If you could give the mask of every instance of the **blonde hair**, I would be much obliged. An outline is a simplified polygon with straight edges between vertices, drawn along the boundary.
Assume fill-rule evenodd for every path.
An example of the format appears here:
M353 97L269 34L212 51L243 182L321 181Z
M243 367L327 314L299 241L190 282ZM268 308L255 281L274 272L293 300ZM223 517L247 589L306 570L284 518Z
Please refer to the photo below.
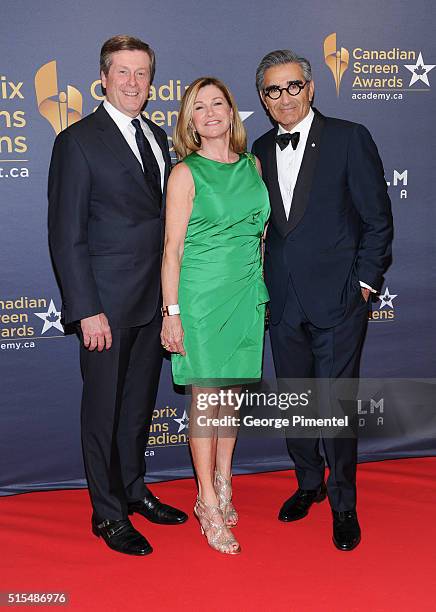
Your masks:
M195 101L200 90L209 85L214 85L221 91L233 112L230 133L230 149L236 153L245 153L247 140L246 131L239 114L236 103L231 93L225 84L219 79L212 77L200 77L191 83L183 96L177 122L173 136L173 140L174 148L179 159L182 159L191 153L200 149L201 145L201 137L194 130L192 119L194 106Z

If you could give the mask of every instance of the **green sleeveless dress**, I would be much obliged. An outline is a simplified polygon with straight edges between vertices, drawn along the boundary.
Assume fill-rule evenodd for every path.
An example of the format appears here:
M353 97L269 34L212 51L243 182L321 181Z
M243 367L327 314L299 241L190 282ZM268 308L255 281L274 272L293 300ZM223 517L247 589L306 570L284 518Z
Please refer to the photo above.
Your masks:
M262 274L260 240L270 213L268 192L257 171L253 156L247 153L240 156L239 160L233 163L217 162L192 153L183 160L190 169L196 187L192 213L188 224L181 266L178 297L184 334L184 345L187 355L172 354L172 371L175 384L216 387L259 380L261 376L264 333L265 306L269 298Z

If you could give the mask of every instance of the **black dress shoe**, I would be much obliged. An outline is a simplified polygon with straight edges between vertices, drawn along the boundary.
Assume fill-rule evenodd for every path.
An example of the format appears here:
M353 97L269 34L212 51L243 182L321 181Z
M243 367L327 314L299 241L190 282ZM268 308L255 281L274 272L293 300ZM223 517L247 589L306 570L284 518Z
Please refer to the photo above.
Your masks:
M149 491L148 491L144 499L133 503L128 504L128 514L130 515L135 512L140 514L153 523L169 525L176 525L184 523L188 518L187 514L182 511L163 503Z
M308 490L298 489L283 505L279 513L278 518L281 521L286 522L290 522L302 519L308 514L309 510L313 503L321 503L326 497L327 492L325 483L323 482L319 488L314 490Z
M339 512L333 511L333 542L338 549L344 551L350 551L357 547L361 540L361 532L357 517L356 510Z
M134 528L129 519L119 520L104 520L99 523L94 515L92 518L92 533L98 537L102 537L109 548L118 552L131 555L143 556L151 553L153 550L147 539Z

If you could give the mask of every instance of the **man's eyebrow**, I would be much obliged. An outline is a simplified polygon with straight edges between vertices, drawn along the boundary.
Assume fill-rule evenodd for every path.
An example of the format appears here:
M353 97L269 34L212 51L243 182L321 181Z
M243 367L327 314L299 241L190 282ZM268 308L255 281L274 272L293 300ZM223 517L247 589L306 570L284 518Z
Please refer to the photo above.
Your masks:
M119 64L119 65L115 67L118 69L126 69L130 70L130 67L125 65ZM145 66L141 66L139 67L134 69L135 71L142 70L147 70L147 67Z
M299 79L295 79L297 80L291 80L287 81L287 86L289 86L291 84L300 84L303 82ZM266 87L265 90L268 90L272 88L280 88L280 85L276 84L271 84Z

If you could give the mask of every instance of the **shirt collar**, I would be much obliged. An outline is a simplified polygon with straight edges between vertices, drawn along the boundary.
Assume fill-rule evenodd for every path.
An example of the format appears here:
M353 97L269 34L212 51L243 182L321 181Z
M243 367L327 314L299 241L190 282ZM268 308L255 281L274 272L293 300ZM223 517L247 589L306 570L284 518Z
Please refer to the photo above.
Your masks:
M129 126L134 118L131 117L125 114L120 111L115 107L106 99L102 102L105 109L114 121L120 130L123 131ZM141 115L140 114L136 117L140 120L142 125Z
M314 116L314 111L310 108L308 113L304 119L297 124L292 130L292 133L296 131L300 132L300 139L308 135ZM291 133L286 130L279 124L278 130L277 134Z

